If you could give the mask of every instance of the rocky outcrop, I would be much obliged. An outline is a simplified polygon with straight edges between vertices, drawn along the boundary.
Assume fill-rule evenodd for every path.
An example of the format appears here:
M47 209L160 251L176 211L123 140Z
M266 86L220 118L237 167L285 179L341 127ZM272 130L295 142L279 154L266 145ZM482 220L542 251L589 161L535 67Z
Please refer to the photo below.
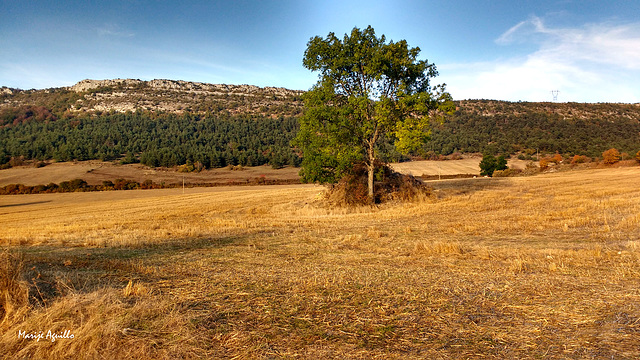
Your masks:
M118 89L148 88L158 90L166 90L207 94L205 93L220 94L242 95L269 94L279 96L296 96L302 94L302 91L293 90L277 87L266 87L262 88L251 85L239 85L211 84L178 80L156 79L148 81L144 81L137 79L121 79L97 80L85 79L67 89L77 92L82 92L105 87L112 87Z
M120 79L98 80L86 79L64 89L84 94L74 105L72 111L115 111L119 112L143 110L178 112L190 111L199 113L214 112L225 110L231 113L272 114L299 114L302 104L299 96L304 92L276 87L267 87L263 88L250 85L237 85L213 84L176 80L158 79L147 81L136 79Z
M70 87L67 89L77 92L84 92L89 90L94 89L105 87L129 87L142 84L144 82L140 80L130 79L119 79L101 80L97 80L85 79Z

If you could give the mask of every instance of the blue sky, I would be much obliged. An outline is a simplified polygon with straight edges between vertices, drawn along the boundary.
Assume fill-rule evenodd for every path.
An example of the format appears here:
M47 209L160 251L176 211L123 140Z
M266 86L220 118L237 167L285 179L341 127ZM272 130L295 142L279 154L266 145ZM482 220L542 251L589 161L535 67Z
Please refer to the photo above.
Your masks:
M167 79L217 83L273 86L308 90L318 77L302 66L303 53L310 38L333 32L341 36L357 27L373 26L377 33L395 41L404 39L412 46L422 48L421 57L436 64L440 74L434 83L445 83L454 99L493 99L515 101L551 101L551 90L559 90L558 101L640 103L640 2L635 0L581 1L564 0L516 1L511 0L371 1L188 1L90 1L36 1L0 0L0 85L24 89L69 86L83 79L135 78L144 80Z

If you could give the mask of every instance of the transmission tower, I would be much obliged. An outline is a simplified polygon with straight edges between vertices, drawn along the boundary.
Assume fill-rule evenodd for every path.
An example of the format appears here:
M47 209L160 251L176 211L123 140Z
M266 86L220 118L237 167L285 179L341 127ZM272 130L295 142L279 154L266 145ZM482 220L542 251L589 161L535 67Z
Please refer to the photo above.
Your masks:
M552 90L551 92L553 99L554 102L557 101L558 95L560 91L558 90Z

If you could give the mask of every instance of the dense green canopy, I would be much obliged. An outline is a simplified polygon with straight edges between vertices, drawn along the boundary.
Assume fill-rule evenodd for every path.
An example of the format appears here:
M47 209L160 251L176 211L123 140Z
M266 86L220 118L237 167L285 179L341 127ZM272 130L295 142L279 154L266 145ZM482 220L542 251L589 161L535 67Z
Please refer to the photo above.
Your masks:
M380 140L388 136L400 152L407 153L420 147L428 138L431 120L454 109L453 101L443 85L432 86L431 79L437 76L436 65L417 59L421 49L409 47L405 40L386 42L385 36L377 37L373 28L369 26L364 30L355 28L341 40L331 33L325 38L316 36L309 41L303 62L304 66L310 70L319 72L319 81L304 97L306 109L300 121L300 131L295 144L303 150L302 178L311 182L335 182L353 167L354 163L365 162L369 173L369 195L373 195L373 173L381 151Z

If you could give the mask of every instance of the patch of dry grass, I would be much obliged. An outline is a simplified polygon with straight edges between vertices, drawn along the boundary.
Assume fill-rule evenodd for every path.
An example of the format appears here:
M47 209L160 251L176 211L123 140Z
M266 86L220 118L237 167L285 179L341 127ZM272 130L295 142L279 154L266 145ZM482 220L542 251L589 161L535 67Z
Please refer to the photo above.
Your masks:
M21 357L56 358L87 354L86 358L471 358L630 359L640 357L640 188L640 168L624 168L561 173L522 178L452 180L432 183L437 197L417 202L369 207L332 209L318 205L320 187L269 188L188 192L138 191L132 199L113 199L113 193L59 194L3 198L0 207L0 240L24 256L23 281L29 282L30 304L21 306L24 315L6 322L0 345L0 353ZM61 331L68 328L76 337L52 342L18 338L18 331Z
M0 329L13 320L20 317L20 315L24 315L28 302L28 286L22 278L23 268L23 262L19 257L5 249L0 255Z

